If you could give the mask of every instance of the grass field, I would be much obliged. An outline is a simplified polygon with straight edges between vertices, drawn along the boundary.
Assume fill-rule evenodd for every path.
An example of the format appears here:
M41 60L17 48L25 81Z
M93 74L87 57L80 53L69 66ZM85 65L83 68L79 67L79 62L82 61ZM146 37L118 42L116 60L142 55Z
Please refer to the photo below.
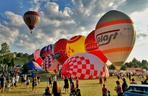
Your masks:
M30 88L27 88L23 85L18 84L18 87L10 89L10 91L6 91L8 90L4 91L6 92L0 93L0 96L42 96L42 95L44 92L45 87L47 87L47 82L43 81L45 82L41 82L38 86L37 85L36 92L33 93L31 89L31 83L29 87ZM102 92L101 90L102 86L103 85L99 84L99 80L80 80L79 85L80 85L81 93L82 96L102 96ZM111 77L107 79L106 85L109 90L110 90L111 94L111 96L116 96L116 92L114 91L115 85L116 87L115 81L118 79L115 77ZM58 80L58 84L61 86L62 90L62 96L69 96L69 93L65 93L63 87L63 82L61 79L59 82ZM140 81L137 77L136 79L138 82L139 84L140 82ZM123 82L120 79L121 83ZM129 82L128 79L127 81Z

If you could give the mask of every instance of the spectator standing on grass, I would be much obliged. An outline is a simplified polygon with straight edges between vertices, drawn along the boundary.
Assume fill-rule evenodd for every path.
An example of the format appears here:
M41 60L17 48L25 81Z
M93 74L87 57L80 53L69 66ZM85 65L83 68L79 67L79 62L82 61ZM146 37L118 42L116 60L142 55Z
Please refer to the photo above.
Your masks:
M13 74L12 79L12 87L16 86L15 85L15 76Z
M133 77L130 84L138 84L136 83L134 78Z
M123 80L122 87L123 92L125 92L128 86L125 78L121 79Z
M122 89L120 85L120 82L118 81L116 81L116 85L117 85L115 88L115 90L117 94L117 96L123 96Z
M37 82L39 85L40 81L40 77L41 76L37 75Z
M52 83L52 79L51 76L49 76L48 81L49 85L53 84Z
M50 89L49 87L46 87L45 92L43 95L44 96L51 96Z
M1 86L0 84L1 88L1 92L4 92L5 88L6 79L4 75L2 75L1 78Z
M27 79L25 83L26 83L26 88L29 88L30 80L28 76L27 75Z
M53 96L61 96L61 92L60 88L57 84L57 81L55 81L53 82L53 86L52 90Z
M102 96L108 96L108 94L109 90L106 88L105 84L103 84L102 91Z
M69 85L68 80L68 78L66 76L64 80L64 85L65 93L68 92Z
M76 88L79 88L79 80L77 76L76 81Z
M32 80L32 91L34 92L36 88L37 84L37 80L36 77L33 77Z

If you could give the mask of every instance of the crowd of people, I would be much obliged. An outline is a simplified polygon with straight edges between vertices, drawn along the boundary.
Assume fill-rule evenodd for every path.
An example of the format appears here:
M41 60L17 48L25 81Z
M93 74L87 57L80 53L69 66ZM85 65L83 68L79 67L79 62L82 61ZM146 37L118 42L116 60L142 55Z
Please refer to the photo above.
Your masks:
M115 81L116 85L114 89L116 91L117 95L118 96L123 96L123 93L127 90L128 86L128 83L125 76L122 76L122 74L116 74L117 78L117 79L116 83ZM110 90L106 87L105 82L106 82L106 78L104 78L104 79L104 83L102 79L103 79L102 77L101 79L98 80L100 80L100 84L104 85L102 87L102 96L112 96L110 94ZM134 78L135 77L129 74L127 76L128 80L129 78L130 84L137 84L137 83ZM122 79L122 83L121 85L121 81Z
M37 87L40 83L40 78L41 78L39 74L33 74L30 76L26 74L21 75L14 73L15 74L11 74L7 75L3 74L0 76L0 86L1 92L8 91L9 91L14 88L22 85L26 87L27 88L29 88L29 86L32 86L32 92L36 92L36 89ZM49 76L47 81L48 81L47 87L45 89L45 93L44 91L43 96L61 96L62 94L62 88L60 84L58 79L59 79L56 75L52 77L50 76ZM64 94L69 94L71 96L81 96L81 93L79 85L79 78L72 79L71 77L64 77L63 80L64 81L63 90L66 93ZM134 78L130 75L127 75L127 77L123 76L120 74L115 76L117 76L117 81L115 82L116 86L114 86L114 90L117 94L117 96L123 96L123 94L126 90L128 87L128 86L127 78L128 78L130 82L130 84L137 84L137 83ZM106 83L107 79L105 76L104 78L100 77L99 79L100 83L102 86L102 96L111 96L111 93L109 89L108 90ZM21 84L21 85L17 83L20 82Z
M64 80L64 84L63 89L64 87L65 94L69 94L71 96L81 96L81 94L79 86L79 80L77 77L75 81L76 81L74 84L74 80L70 77L71 78L65 77ZM54 76L53 80L51 79L53 78L49 77L48 82L49 86L45 88L45 94L44 92L43 96L51 96L53 93L53 96L61 96L61 87L58 83L58 80L54 78L56 78L56 76ZM50 92L50 87L52 87L52 92ZM52 83L53 82L53 85Z
M40 76L38 75L33 75L32 73L32 76L28 76L27 74L23 74L21 77L20 74L16 73L11 73L7 74L3 73L2 75L1 73L0 80L0 88L1 92L8 91L12 90L10 89L16 89L14 88L18 87L19 80L21 84L21 85L25 85L27 89L29 86L31 82L32 84L32 91L34 91L36 86L40 83Z

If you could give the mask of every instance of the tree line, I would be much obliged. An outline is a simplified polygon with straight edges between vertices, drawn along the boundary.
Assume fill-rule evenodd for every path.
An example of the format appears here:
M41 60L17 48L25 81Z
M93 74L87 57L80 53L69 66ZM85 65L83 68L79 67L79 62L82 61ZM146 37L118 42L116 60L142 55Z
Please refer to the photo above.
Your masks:
M121 65L121 70L126 70L128 68L142 68L148 70L148 61L146 60L139 61L139 60L135 58L131 61L130 62L126 62L126 63ZM113 64L109 66L110 71L111 70L115 70L115 66Z

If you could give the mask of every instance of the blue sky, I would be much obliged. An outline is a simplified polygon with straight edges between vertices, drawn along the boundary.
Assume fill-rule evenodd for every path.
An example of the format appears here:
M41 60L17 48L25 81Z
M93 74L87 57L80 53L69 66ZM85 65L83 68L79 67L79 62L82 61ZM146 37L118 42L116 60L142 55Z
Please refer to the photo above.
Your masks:
M129 61L135 57L136 58L140 60L144 59L148 59L147 51L148 47L148 22L147 24L148 18L147 19L148 13L148 0L2 0L0 4L0 44L4 42L7 42L10 46L12 50L12 51L28 53L30 54L34 52L35 49L41 48L49 44L54 44L58 39L63 38L67 38L67 39L75 35L81 34L87 36L89 32L90 32L94 29L96 24L103 14L109 11L110 10L115 9L123 12L130 16L134 23L135 30L137 34L136 35L137 39L133 50L128 59L128 61ZM22 18L23 14L28 10L32 10L39 11L41 15L41 21L37 27L33 30L33 34L30 34L28 29L26 25L24 23Z

